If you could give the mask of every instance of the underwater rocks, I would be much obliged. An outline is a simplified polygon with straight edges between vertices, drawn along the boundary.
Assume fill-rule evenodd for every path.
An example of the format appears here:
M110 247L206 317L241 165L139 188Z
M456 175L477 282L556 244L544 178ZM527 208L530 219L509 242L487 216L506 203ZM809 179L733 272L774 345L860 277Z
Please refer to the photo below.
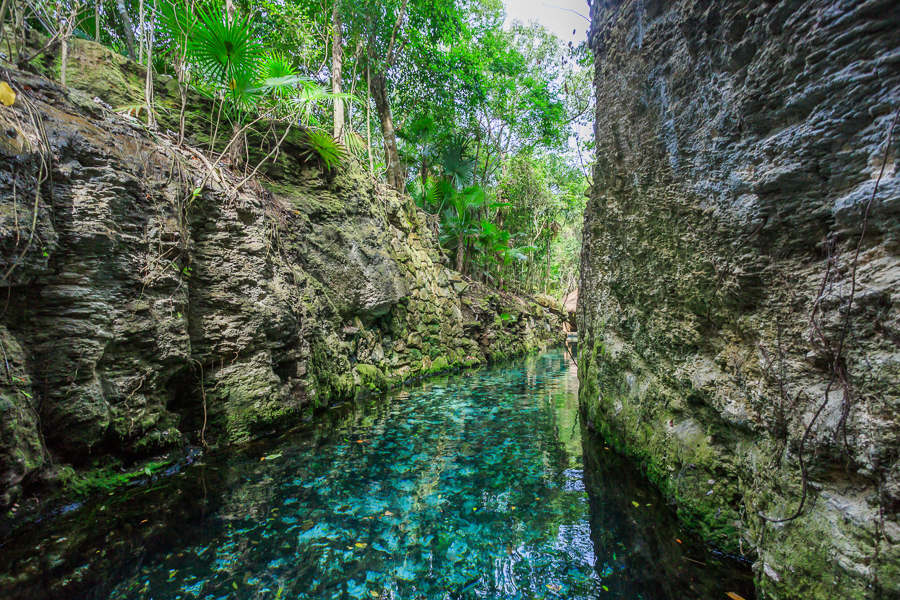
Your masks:
M449 270L426 217L409 199L378 186L356 165L324 175L288 135L276 161L265 165L265 188L253 182L236 189L239 179L224 171L211 172L199 153L174 143L180 98L173 80L160 76L156 83L161 129L150 133L138 120L110 112L94 98L117 106L143 76L97 44L74 39L70 44L69 88L29 73L10 71L9 78L20 94L13 107L0 107L0 199L0 260L4 309L0 318L0 505L8 506L20 496L23 484L66 486L86 471L121 470L137 459L154 456L186 443L216 445L246 441L341 399L388 388L434 372L496 360L561 342L561 313L528 300L490 290ZM190 97L188 138L199 143L208 129L202 99ZM116 76L97 77L99 70L112 70ZM191 193L205 179L202 193Z
M900 596L900 486L898 482L900 379L900 176L900 127L885 146L900 103L900 8L892 1L622 1L593 2L591 44L595 58L597 164L586 215L579 306L581 401L587 417L607 439L634 458L675 504L685 522L728 551L754 554L759 592L766 598L883 598Z

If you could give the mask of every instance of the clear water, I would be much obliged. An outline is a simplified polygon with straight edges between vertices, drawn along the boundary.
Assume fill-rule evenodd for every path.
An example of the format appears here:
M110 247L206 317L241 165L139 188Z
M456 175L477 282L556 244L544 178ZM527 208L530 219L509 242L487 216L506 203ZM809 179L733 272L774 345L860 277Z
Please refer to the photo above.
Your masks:
M489 598L628 598L641 599L726 598L729 590L750 600L753 591L745 567L707 550L679 527L665 503L632 468L584 431L578 421L576 369L560 351L493 368L433 380L394 395L347 404L326 412L311 425L232 452L207 457L169 477L94 502L50 520L0 547L0 570L19 569L19 580L5 579L12 597L92 597L124 600L365 598L416 599Z

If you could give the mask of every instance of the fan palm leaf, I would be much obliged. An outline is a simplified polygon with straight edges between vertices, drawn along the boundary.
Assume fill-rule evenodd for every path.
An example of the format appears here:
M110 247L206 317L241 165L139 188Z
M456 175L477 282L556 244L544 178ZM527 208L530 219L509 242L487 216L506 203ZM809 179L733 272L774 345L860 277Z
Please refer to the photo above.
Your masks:
M262 44L252 36L249 18L239 16L230 21L225 15L213 16L210 12L199 10L197 23L188 41L188 51L197 69L203 77L228 90L234 99L239 102L255 87L259 65L263 55Z

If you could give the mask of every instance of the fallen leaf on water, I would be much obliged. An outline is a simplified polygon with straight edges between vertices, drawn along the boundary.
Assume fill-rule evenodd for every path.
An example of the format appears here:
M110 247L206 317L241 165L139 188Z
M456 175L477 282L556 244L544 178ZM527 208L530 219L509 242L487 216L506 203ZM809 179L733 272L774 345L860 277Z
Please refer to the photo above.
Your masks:
M727 592L727 596L732 600L745 600L743 597L733 592Z
M234 589L238 589L238 586L236 582L232 582L234 583L232 584Z
M549 590L557 592L561 590L563 586L556 584L546 584L546 586Z
M680 544L683 542L679 539L677 537L675 541Z
M393 516L393 513L389 511L385 511L384 514L386 516Z
M278 454L274 454L263 457L261 460L273 460L281 457L283 453L276 453Z
M609 588L607 586L603 585L601 586L604 591L608 592L609 590Z
M367 543L356 543L355 546L356 548L363 549L367 547Z
M6 106L11 106L15 103L16 96L15 92L11 88L5 81L0 81L0 103Z
M632 501L632 503L635 507L639 507L641 505L638 502L634 501Z
M142 524L148 521L150 519L145 519L143 520L138 524Z
M376 591L372 590L370 590L369 593L373 598L377 598L380 597L380 593Z

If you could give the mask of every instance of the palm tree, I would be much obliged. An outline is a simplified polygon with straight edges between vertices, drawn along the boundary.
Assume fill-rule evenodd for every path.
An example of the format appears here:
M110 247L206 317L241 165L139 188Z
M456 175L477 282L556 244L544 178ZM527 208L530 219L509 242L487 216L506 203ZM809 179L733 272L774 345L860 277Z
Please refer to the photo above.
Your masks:
M475 185L453 193L449 200L449 206L442 214L442 226L444 230L441 241L446 244L455 241L456 245L456 270L461 273L465 273L466 259L466 247L469 237L477 234L479 230L475 220L474 209L484 204L485 200L484 190L479 186Z

